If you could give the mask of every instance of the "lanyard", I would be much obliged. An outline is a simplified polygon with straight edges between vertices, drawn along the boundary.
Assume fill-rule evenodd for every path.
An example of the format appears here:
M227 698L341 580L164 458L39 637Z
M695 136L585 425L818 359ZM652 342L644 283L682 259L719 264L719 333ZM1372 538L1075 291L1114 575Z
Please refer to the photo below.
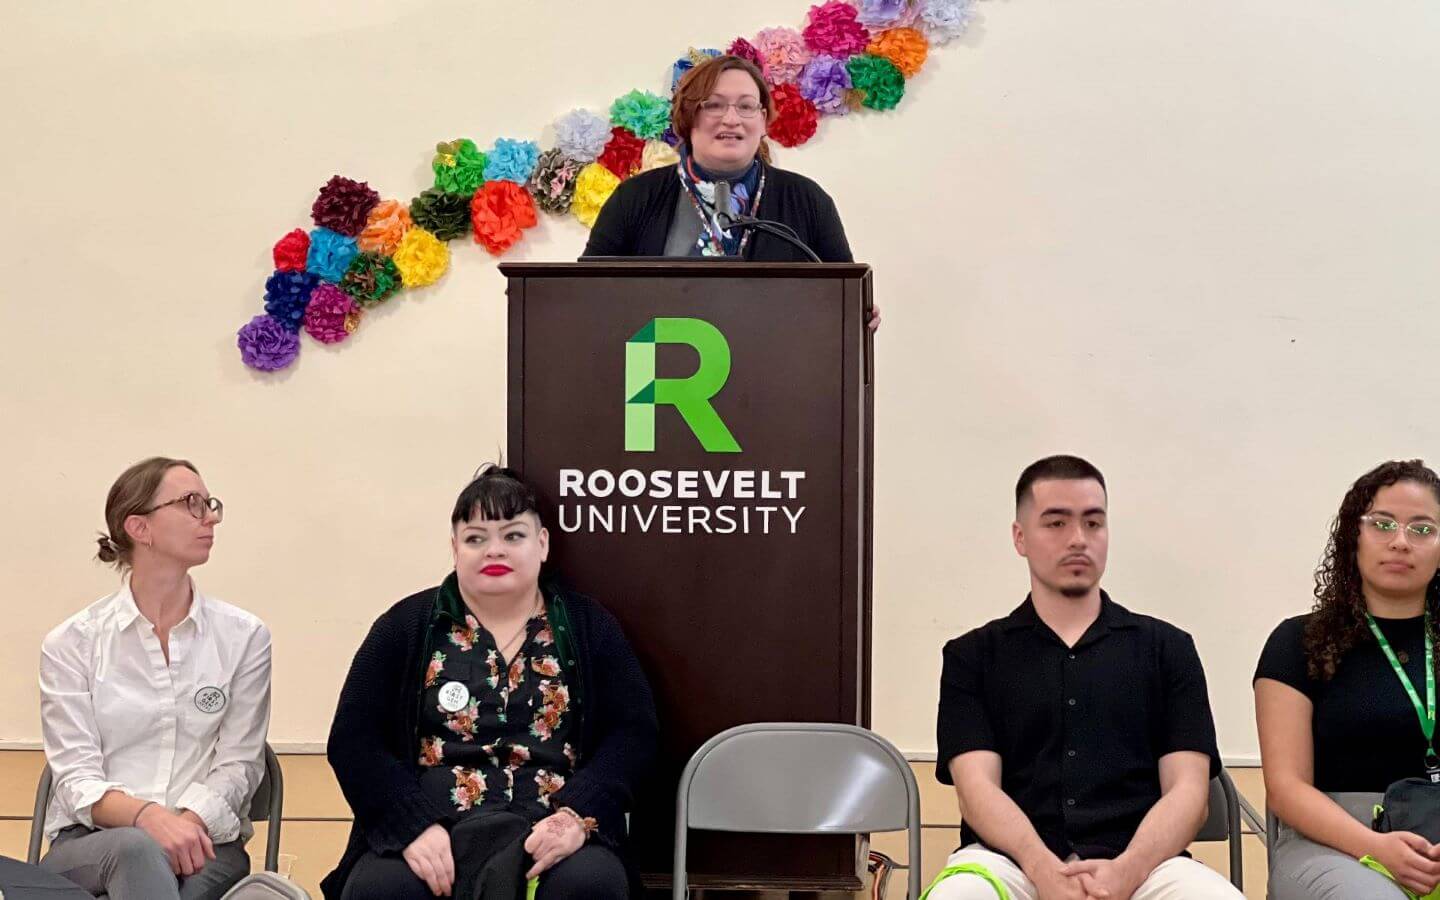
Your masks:
M1422 707L1417 691L1373 617L1367 611L1366 618L1371 630L1390 664L1396 673L1417 713L1423 734L1431 748L1427 752L1427 770L1436 762L1432 743L1436 725L1436 688L1432 640L1429 625L1429 613L1427 608L1425 615L1424 632L1425 670L1426 676L1426 704Z

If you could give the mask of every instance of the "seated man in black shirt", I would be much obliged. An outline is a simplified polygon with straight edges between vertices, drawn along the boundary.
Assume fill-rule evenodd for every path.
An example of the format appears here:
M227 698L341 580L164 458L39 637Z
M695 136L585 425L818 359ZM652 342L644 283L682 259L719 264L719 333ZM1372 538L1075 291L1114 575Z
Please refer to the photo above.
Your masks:
M1381 834L1371 828L1372 811L1392 782L1423 776L1440 762L1434 755L1434 692L1426 688L1434 669L1434 616L1440 608L1440 476L1418 460L1386 462L1357 479L1341 501L1315 581L1313 612L1281 622L1267 641L1255 673L1254 692L1268 806L1276 819L1271 841L1268 896L1274 900L1404 900L1399 884L1416 894L1429 895L1440 882L1440 845L1400 828ZM1372 859L1389 877L1368 866Z
M1117 605L1099 588L1108 550L1107 497L1103 476L1093 465L1077 457L1055 455L1028 466L1017 483L1013 543L1030 568L1031 593L1014 612L946 644L939 706L937 778L957 788L963 821L962 842L929 895L934 900L995 900L1002 884L1013 900L1155 900L1179 898L1239 900L1241 894L1220 875L1182 854L1206 817L1209 782L1220 768L1203 670L1190 636L1173 626Z

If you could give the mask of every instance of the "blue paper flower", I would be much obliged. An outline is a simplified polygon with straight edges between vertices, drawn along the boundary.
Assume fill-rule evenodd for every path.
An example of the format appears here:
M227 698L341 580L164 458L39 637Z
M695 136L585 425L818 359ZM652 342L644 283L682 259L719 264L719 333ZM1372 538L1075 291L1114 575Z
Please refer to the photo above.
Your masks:
M276 271L266 281L264 301L264 308L267 314L287 330L298 333L303 323L304 316L313 291L320 282L318 275L299 271Z
M538 146L535 142L501 138L496 141L494 148L487 153L485 159L484 176L485 182L503 180L525 185L536 166L540 153Z
M965 32L975 15L973 0L922 0L920 19L923 29L932 45L939 45L959 36Z
M704 59L717 57L722 55L720 50L711 48L696 50L692 48L690 52L676 60L672 68L672 77L670 89L673 93L684 74Z
M582 162L592 162L599 156L611 138L611 127L607 119L587 110L576 109L562 117L555 125L556 139L555 147L566 157Z
M318 228L310 232L310 244L307 257L307 271L327 281L338 283L358 252L356 239L345 236L326 228Z

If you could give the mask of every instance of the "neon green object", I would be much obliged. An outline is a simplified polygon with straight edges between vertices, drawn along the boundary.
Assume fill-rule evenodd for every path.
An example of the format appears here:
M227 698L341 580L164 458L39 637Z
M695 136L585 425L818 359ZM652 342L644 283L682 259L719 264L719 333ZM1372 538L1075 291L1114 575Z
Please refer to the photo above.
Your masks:
M526 900L535 900L538 889L539 881L539 876L527 880L526 891Z
M940 872L920 896L919 900L926 900L933 889L943 881L953 876L963 874L975 875L985 880L997 892L998 900L1011 900L1007 889L1001 881L983 865L974 863L966 863L947 867Z
M1372 856L1368 855L1360 858L1359 862L1368 868L1379 873L1394 882L1395 880L1387 868ZM1401 885L1397 881L1396 886L1400 888L1410 900L1440 900L1440 886L1426 895L1419 895Z

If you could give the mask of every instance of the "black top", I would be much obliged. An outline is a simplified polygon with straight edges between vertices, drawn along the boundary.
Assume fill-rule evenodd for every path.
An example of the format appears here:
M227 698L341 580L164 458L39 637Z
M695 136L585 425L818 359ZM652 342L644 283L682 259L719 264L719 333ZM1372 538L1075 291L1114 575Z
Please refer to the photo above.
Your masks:
M447 579L430 627L429 652L420 707L417 761L422 768L421 785L431 798L450 807L455 818L503 809L535 822L552 812L550 796L565 786L578 760L578 738L566 675L547 614L542 606L523 626L524 635L508 661L501 657L494 638L464 606L454 583Z
M1190 635L1160 620L1127 611L1102 592L1101 614L1072 649L1039 619L1030 597L1011 614L972 631L945 645L938 717L937 779L953 785L947 765L956 755L977 750L995 751L1002 759L1001 786L1027 816L1048 848L1059 857L1114 858L1126 848L1146 813L1161 798L1158 758L1175 751L1197 751L1210 757L1212 778L1221 769L1204 674ZM962 826L962 843L982 840L967 824Z
M1272 632L1262 652L1254 677L1272 679L1293 687L1311 700L1315 788L1327 792L1353 791L1383 792L1390 783L1408 777L1423 776L1426 744L1414 707L1378 644L1367 630L1363 639L1344 656L1332 680L1324 681L1309 678L1302 634L1310 615L1302 615L1282 621ZM1425 698L1424 645L1424 617L1376 620L1408 674L1423 705Z
M348 844L338 867L321 882L325 899L338 900L354 863L368 850L397 855L430 824L454 824L453 811L427 795L420 784L421 770L417 757L419 705L427 660L428 630L441 592L434 586L400 601L377 619L357 652L343 686L327 746L327 757L355 817ZM615 617L590 598L569 591L547 590L547 612L554 629L566 665L573 661L579 682L571 685L572 703L579 707L579 766L551 801L598 820L598 838L611 846L621 846L625 833L624 814L656 753L658 730L652 690Z
M583 256L662 256L682 187L674 165L633 176L620 184L598 214ZM815 182L798 174L762 164L765 183L756 218L780 222L794 229L802 241L811 247L823 262L854 262L834 201ZM772 235L756 232L750 239L743 258L763 262L809 262L799 249Z

